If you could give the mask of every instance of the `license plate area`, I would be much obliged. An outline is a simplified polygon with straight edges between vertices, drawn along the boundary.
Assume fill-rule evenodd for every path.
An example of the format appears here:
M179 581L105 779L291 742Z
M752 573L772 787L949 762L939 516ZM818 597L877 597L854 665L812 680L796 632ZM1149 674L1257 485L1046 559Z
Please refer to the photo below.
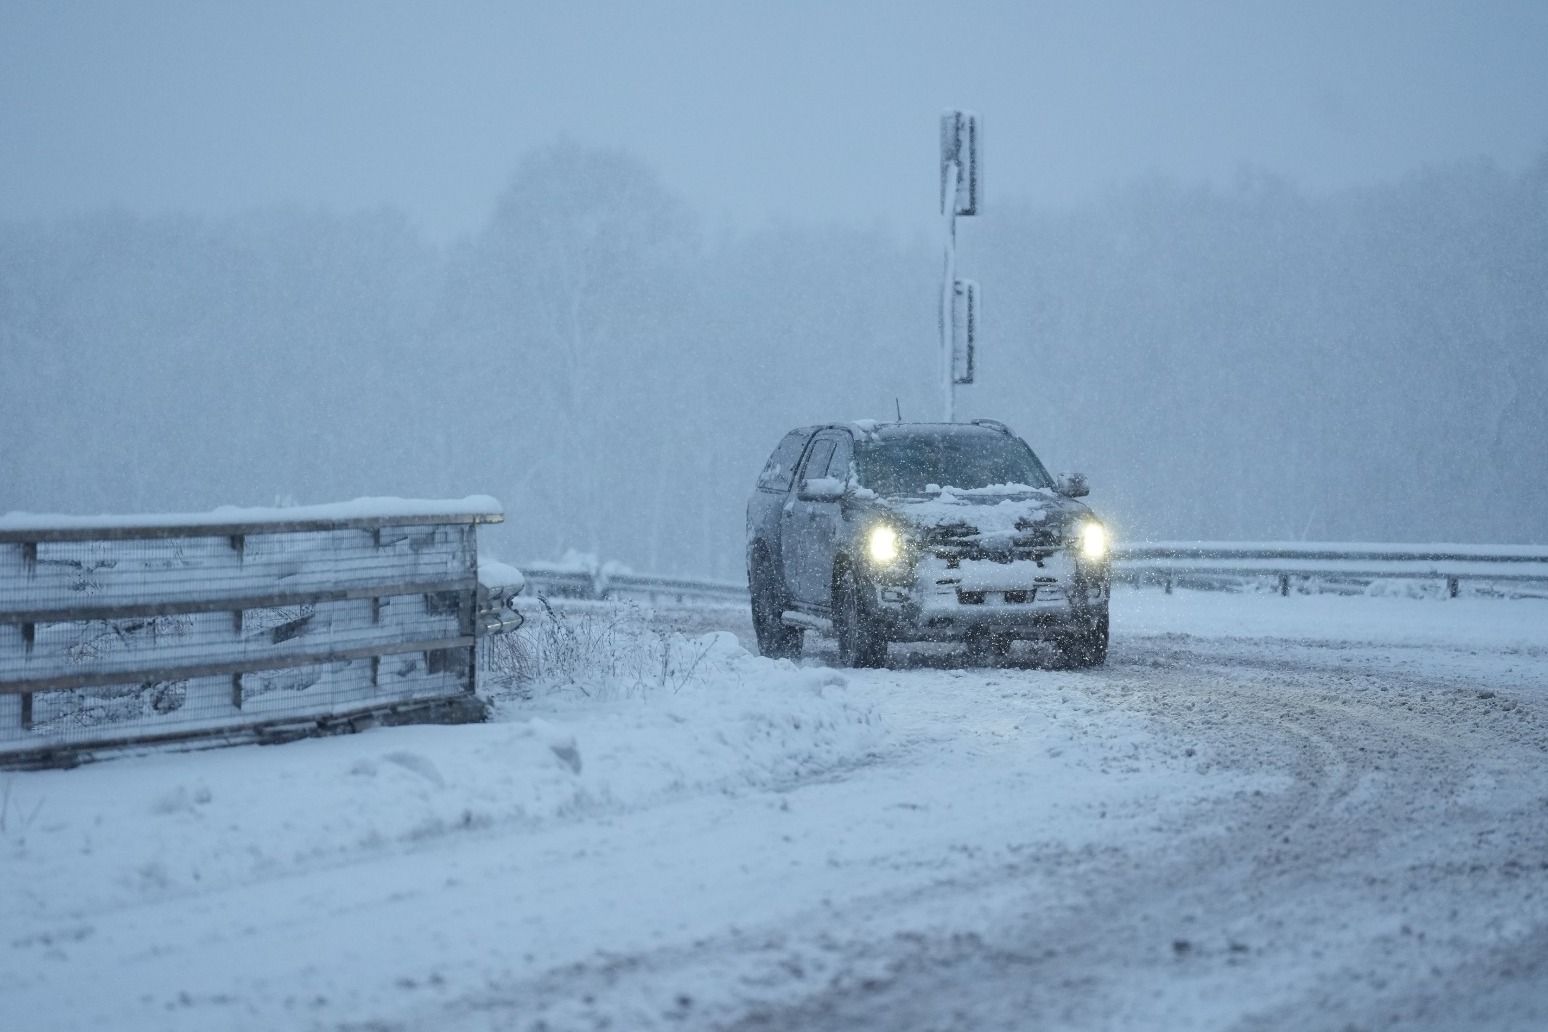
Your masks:
M1033 603L1038 599L1039 589L1035 588L998 591L982 590L971 590L958 588L956 592L959 605L1021 605ZM1050 589L1042 589L1046 592Z

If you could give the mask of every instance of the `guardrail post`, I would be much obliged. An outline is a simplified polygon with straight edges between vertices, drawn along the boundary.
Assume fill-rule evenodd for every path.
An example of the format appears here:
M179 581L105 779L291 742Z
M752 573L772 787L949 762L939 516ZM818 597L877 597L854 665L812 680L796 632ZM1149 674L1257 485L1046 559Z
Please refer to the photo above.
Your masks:
M1173 593L1173 582L1171 577L1166 577L1164 580L1164 592L1169 595Z
M1288 574L1280 574L1279 579L1279 592L1282 597L1287 597L1289 593L1289 581L1290 579Z
M1456 576L1451 576L1447 578L1448 596L1455 599L1459 594L1459 578Z

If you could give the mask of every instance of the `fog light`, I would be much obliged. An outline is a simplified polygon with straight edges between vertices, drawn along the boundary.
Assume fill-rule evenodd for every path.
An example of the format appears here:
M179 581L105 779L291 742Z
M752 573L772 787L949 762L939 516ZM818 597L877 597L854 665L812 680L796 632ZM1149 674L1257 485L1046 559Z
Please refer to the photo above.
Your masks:
M880 565L890 564L898 558L900 551L899 537L895 529L886 525L879 525L871 529L868 540L868 549L871 560Z
M1107 554L1108 546L1107 535L1104 527L1100 524L1092 522L1084 523L1081 529L1081 553L1086 559L1099 560Z

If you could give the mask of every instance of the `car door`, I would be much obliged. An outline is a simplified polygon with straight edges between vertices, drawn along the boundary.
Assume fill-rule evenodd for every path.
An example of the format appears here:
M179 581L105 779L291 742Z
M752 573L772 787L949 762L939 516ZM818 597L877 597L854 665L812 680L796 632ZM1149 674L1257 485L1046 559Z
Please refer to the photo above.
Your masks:
M810 520L811 543L807 551L808 564L805 568L812 579L807 586L810 602L823 606L831 606L832 574L842 527L843 511L842 501L833 500L826 502L812 502L813 514ZM840 432L835 436L835 447L824 476L842 484L848 481L852 454L852 442L848 434Z
M784 436L771 454L759 476L747 506L747 533L749 576L753 574L752 561L760 549L775 565L770 574L779 575L782 508L791 495L806 446L816 431L813 427L797 428Z
M800 485L806 481L824 477L841 483L847 479L852 447L847 435L837 431L821 434L814 444L799 476L791 510L789 530L796 545L793 557L794 566L787 580L796 599L806 604L825 606L830 603L832 572L836 540L842 515L841 502L835 498L824 500L800 497Z

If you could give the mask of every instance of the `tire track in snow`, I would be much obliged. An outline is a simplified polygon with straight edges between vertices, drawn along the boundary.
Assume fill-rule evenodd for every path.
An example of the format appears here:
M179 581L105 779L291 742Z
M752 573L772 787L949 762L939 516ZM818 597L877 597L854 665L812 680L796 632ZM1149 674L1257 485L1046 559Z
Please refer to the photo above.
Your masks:
M1378 1027L1408 1015L1446 1029L1445 1016L1467 1015L1469 1026L1505 1029L1543 1003L1529 982L1548 930L1548 870L1532 859L1548 856L1548 753L1541 662L1513 651L1513 673L1471 666L1445 649L1160 636L1117 641L1109 669L1075 674L998 667L992 674L1023 687L1052 679L1096 708L1141 714L1164 746L1192 749L1199 768L1272 775L1280 787L1203 801L1127 840L1072 849L1055 842L1030 843L1012 862L999 855L891 890L788 913L776 922L646 950L607 952L367 1028L905 1029L1146 1028L1334 1029ZM1489 780L1512 775L1543 792L1491 798ZM898 750L883 763L910 763L928 742ZM907 670L868 675L912 683Z

